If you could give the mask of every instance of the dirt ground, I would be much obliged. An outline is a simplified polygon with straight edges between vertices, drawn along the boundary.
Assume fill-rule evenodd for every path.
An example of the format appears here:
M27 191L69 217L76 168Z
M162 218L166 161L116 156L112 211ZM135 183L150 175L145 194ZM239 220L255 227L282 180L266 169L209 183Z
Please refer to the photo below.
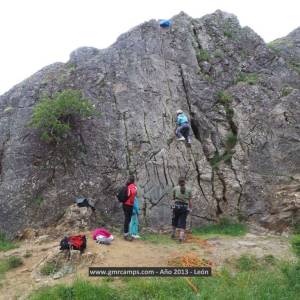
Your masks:
M31 292L43 286L49 286L60 283L70 283L78 277L91 280L99 280L99 278L88 278L88 267L95 266L118 266L129 267L138 266L142 267L153 266L167 266L169 260L175 257L189 252L195 254L201 258L207 259L213 262L214 268L222 266L226 260L234 257L238 257L245 253L254 255L258 257L271 254L280 259L291 260L296 260L291 251L287 237L268 234L249 233L242 237L216 237L210 238L203 242L197 240L180 244L175 242L154 244L148 241L138 240L131 242L123 240L120 236L116 236L111 245L101 245L97 244L92 240L90 232L85 232L88 238L87 244L87 248L83 257L72 258L71 263L74 268L72 274L67 274L60 278L54 279L50 276L44 276L39 273L42 264L50 258L58 255L58 246L60 239L47 236L37 238L23 241L19 248L0 253L0 258L7 257L13 255L22 257L24 264L15 270L7 272L4 279L2 279L0 289L0 299L10 300L17 299L26 299ZM31 256L26 258L26 253L31 253Z

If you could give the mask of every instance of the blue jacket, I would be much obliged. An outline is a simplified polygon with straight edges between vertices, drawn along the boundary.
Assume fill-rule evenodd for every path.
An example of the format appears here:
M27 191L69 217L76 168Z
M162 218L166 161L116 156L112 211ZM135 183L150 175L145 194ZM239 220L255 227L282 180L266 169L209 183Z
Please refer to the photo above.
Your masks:
M182 113L178 115L176 121L177 125L181 126L186 123L188 123L188 119L184 113Z
M138 199L136 196L134 200L133 210L133 214L134 214L138 215L139 213L139 208Z

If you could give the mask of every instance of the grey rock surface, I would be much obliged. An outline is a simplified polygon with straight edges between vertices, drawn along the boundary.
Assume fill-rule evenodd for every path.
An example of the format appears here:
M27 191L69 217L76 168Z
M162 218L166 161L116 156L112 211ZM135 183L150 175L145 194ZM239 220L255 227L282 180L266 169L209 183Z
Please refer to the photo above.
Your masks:
M27 227L38 227L56 224L71 204L75 196L82 195L94 201L98 213L106 223L121 223L123 219L121 208L115 196L116 191L130 173L136 174L142 211L141 221L148 226L158 227L170 224L171 212L169 205L170 191L177 182L178 176L185 176L193 191L193 225L215 221L224 216L265 222L281 195L274 195L275 187L293 184L299 185L300 171L299 143L300 139L300 76L281 53L267 46L261 38L248 27L241 27L236 16L220 11L194 20L183 12L175 16L171 28L161 28L156 20L146 22L121 35L111 47L101 50L93 48L80 48L71 53L69 62L50 65L14 87L0 98L0 229L12 235ZM82 122L74 137L78 145L68 153L50 147L39 140L38 132L28 127L33 108L45 92L50 95L68 88L80 89L102 115ZM193 143L190 149L174 139L176 109L183 109L190 119L193 131ZM285 217L287 224L291 221Z

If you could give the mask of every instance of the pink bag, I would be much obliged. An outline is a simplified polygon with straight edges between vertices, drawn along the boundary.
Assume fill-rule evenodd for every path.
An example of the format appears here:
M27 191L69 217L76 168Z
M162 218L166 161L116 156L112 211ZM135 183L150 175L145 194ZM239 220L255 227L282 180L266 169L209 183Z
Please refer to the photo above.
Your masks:
M93 240L96 240L97 236L100 235L106 238L108 238L112 236L112 234L104 228L99 228L95 229L92 233Z

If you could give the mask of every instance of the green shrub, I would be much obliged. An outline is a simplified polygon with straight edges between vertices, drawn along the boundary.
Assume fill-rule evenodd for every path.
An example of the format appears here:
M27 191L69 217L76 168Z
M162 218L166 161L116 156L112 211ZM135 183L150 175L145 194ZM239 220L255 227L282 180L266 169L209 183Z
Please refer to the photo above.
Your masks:
M227 30L223 32L224 36L229 38L233 38L233 33L228 30Z
M49 262L47 263L40 269L40 273L43 275L48 276L57 272L58 272L61 266L58 263L54 262Z
M289 86L284 86L281 90L281 96L284 97L289 95L293 90L293 88Z
M247 229L246 225L242 223L238 223L227 218L221 218L218 224L212 224L203 226L199 228L195 228L193 229L193 233L197 235L212 235L210 234L217 235L221 235L240 236L245 235L247 231Z
M222 90L217 92L217 98L219 103L225 106L230 104L232 100L232 96L228 93L226 91L222 91Z
M44 201L44 199L42 195L38 195L33 199L33 203L37 206L41 206Z
M236 267L241 271L250 271L259 269L259 264L258 259L255 257L256 256L243 254L237 259L236 263Z
M268 264L271 265L275 265L277 263L277 259L271 254L270 255L266 255L263 257L263 261Z
M250 85L254 85L258 83L259 79L259 76L255 73L251 73L247 74L243 73L239 73L239 74L236 79L235 82L236 83L240 82L244 82Z
M6 237L6 235L2 232L0 232L0 251L6 251L19 247L16 244L11 241L9 241Z
M202 62L203 61L209 61L210 59L210 55L207 50L203 49L200 49L197 53L196 55L198 63Z
M7 261L9 269L17 268L18 267L22 265L23 263L22 259L20 257L14 256L10 256L12 257L9 257Z
M222 160L222 157L218 151L215 151L214 155L210 160L210 164L214 170L214 168L218 168L219 165Z
M225 144L226 148L229 149L229 150L234 148L237 142L237 134L236 134L232 132L228 133L226 137Z
M3 259L0 260L0 273L1 277L2 277L4 273L10 270L18 267L22 265L23 263L22 259L19 257L15 256L11 256L11 257Z
M295 222L292 227L293 233L296 234L300 234L300 221L296 222Z
M294 235L292 238L291 242L292 246L292 247L294 251L297 256L300 256L300 235Z
M57 143L64 140L71 130L75 128L76 123L75 122L76 118L86 118L97 114L92 104L86 99L84 99L81 92L77 90L65 90L57 94L56 93L52 99L46 96L42 98L40 102L34 107L33 114L29 125L34 128L41 130L40 139L51 144L51 142Z

